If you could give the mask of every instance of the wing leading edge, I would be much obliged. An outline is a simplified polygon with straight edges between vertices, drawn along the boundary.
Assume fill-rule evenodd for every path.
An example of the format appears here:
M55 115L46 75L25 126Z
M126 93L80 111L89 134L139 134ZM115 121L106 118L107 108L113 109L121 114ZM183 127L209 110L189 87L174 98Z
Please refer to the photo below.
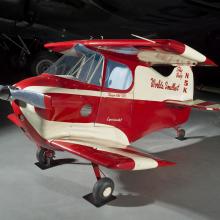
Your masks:
M54 140L49 143L54 147L61 150L67 151L73 154L77 155L90 161L93 163L112 169L125 170L142 170L156 168L162 166L168 166L175 165L175 163L160 159L146 153L138 151L138 150L130 146L123 148L118 148L102 147L96 148L78 144L73 143L67 140Z

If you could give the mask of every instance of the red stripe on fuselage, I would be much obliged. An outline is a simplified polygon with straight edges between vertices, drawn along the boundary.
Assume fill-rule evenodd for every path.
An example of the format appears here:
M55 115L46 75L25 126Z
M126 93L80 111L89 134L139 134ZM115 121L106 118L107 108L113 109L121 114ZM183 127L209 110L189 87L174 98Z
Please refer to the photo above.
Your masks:
M151 132L164 128L174 127L187 121L190 114L190 107L180 107L170 106L162 102L134 100L132 99L90 96L89 91L99 91L102 89L97 86L87 84L53 75L45 74L24 80L16 84L19 88L25 88L31 86L40 86L65 88L69 89L88 90L88 94L89 95L60 94L62 93L45 93L50 96L51 96L53 109L43 109L35 108L37 113L43 118L50 121L54 121L76 123L95 123L111 125L119 129L125 133L130 142L134 141ZM86 105L90 106L92 111L90 115L84 116L81 113L82 107Z
M28 78L19 82L14 85L19 88L22 89L32 86L38 86L53 87L57 88L74 89L80 89L87 90L100 91L101 88L98 86L90 84L87 84L79 81L73 80L58 76L50 74L45 74L47 73L34 77Z
M77 123L88 123L95 122L97 114L99 103L100 97L79 95L63 94L54 93L50 93L49 96L51 96L53 109L47 109L35 108L36 112L43 118L50 121L68 122ZM91 113L87 116L83 116L81 111L85 108L89 106L91 107Z
M99 97L64 94L49 94L52 98L54 108L51 110L35 108L37 113L43 118L50 121L54 121L76 123L95 123L111 125L123 131L127 136L130 142L134 141L148 133L164 128L174 127L187 121L190 114L190 107L178 107L170 106L162 102L144 101L128 99L108 98L102 98L99 103ZM84 105L90 105L92 110L91 114L85 117L81 115L81 111Z

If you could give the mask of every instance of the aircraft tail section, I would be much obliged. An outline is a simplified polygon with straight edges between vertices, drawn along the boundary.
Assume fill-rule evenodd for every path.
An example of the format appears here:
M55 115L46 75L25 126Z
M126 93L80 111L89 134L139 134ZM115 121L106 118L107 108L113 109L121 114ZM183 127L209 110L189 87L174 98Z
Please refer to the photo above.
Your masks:
M171 73L169 76L163 76L162 74L152 67L137 66L136 70L135 85L134 98L136 99L156 101L173 100L177 100L181 101L192 100L194 91L194 84L193 73L191 67L186 65L182 65L174 67Z
M172 84L173 86L175 83L177 90L178 88L178 94L174 94L170 95L173 96L177 98L177 100L186 101L184 100L189 100L193 99L194 91L194 78L192 70L193 69L189 66L178 66L174 68L172 73L168 76L168 80L166 81L171 82L171 90L174 86L172 88Z

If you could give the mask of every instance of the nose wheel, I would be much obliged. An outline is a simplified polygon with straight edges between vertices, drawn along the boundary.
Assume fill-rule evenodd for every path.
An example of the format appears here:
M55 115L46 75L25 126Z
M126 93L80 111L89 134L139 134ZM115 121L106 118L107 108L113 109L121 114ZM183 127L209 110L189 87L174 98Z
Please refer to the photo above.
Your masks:
M55 157L55 152L51 150L44 148L38 148L37 152L36 153L36 157L41 167L45 168L49 168L50 167L54 157Z

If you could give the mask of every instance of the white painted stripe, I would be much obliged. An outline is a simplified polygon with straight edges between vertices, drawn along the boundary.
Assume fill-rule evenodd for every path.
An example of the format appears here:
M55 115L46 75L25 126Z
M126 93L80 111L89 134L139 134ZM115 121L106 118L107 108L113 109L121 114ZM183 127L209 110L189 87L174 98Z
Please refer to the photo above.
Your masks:
M202 105L202 104L207 102L208 101L198 100L182 101L176 101L168 100L165 102L170 103L176 104L189 106L197 108L202 108L206 110L220 110L220 104L219 104L215 103L217 104L206 105Z
M196 100L182 101L177 101L167 100L166 102L170 103L188 105L189 106L198 105L202 103L204 103L204 101L202 100ZM205 107L204 105L203 107Z
M144 50L140 50L140 51L137 55L138 59L144 62L148 62L152 64L152 65L157 64L161 64L170 65L174 64L194 66L196 63L196 61L183 56L184 55L180 55L173 53L163 51L151 50L148 51Z
M41 93L54 93L65 94L82 95L92 96L96 96L100 97L101 93L101 91L86 90L74 89L69 89L57 87L41 86L31 86L24 88L24 90L33 91Z
M35 111L34 107L28 103L25 107L20 107L22 112L29 122L42 138L49 140L55 140L55 139L88 146L93 147L97 149L118 154L128 157L134 160L135 164L134 170L150 169L158 166L158 163L153 159L121 151L119 148L124 148L129 145L128 137L120 130L115 127L108 125L102 124L98 124L98 126L94 126L94 123L71 123L52 121L45 120L40 117Z
M205 62L206 58L206 56L205 56L194 49L186 45L185 44L185 49L184 53L181 54L181 55L194 61L201 62Z
M26 107L20 107L22 112L29 122L38 133L42 137L47 140L52 139L63 138L65 137L72 140L88 142L97 145L103 145L111 147L121 147L129 145L129 141L125 133L119 129L113 126L102 124L96 123L96 127L94 123L71 123L67 122L49 121L42 118L35 112L35 107L27 103Z
M211 105L207 106L210 108L220 109L220 104L213 104Z
M188 104L194 105L198 105L204 103L205 101L197 99L198 100L187 101Z
M105 92L89 90L71 89L62 88L58 87L40 86L30 86L25 88L24 89L24 90L33 91L41 93L55 93L64 94L83 95L88 96L101 97L121 99L133 99L133 93L132 89L129 93L125 93L117 92L119 93L109 92Z

